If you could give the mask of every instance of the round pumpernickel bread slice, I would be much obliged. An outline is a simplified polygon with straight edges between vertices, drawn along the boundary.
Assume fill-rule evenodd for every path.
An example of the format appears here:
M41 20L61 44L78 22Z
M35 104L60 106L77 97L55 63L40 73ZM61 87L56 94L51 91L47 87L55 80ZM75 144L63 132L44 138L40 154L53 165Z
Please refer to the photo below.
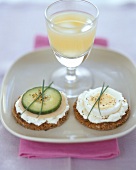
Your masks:
M110 122L98 123L98 124L90 122L88 119L84 119L82 115L80 114L76 108L77 103L75 102L73 106L74 112L74 114L77 120L82 124L91 129L100 130L111 130L116 128L120 126L126 122L129 117L130 113L130 110L129 109L127 110L125 115L124 116L123 115L121 119L115 122Z
M68 117L68 112L69 112L68 110L65 114L65 116L64 116L58 120L57 124L50 123L46 123L46 122L42 124L39 126L36 125L32 123L28 123L19 116L21 115L16 112L16 108L14 106L12 113L18 124L19 124L24 127L28 129L35 130L47 130L58 127L61 125L66 121Z

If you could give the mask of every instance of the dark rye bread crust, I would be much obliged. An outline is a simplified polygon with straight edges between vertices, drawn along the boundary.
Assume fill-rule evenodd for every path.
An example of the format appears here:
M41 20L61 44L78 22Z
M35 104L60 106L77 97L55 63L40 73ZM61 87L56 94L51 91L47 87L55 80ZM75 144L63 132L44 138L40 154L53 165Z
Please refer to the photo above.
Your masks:
M28 123L20 117L20 114L16 112L16 110L15 105L12 112L12 113L14 117L18 124L19 124L24 127L28 129L35 130L47 130L61 126L67 119L68 117L68 112L69 112L68 110L65 114L65 116L64 116L58 120L57 124L49 123L46 122L42 124L39 126L36 125L32 123Z
M121 119L115 122L110 122L98 123L98 124L90 122L88 119L84 119L82 115L80 115L80 114L76 108L76 103L77 105L76 101L73 106L74 112L74 114L77 120L82 124L91 129L100 130L111 130L116 128L120 126L126 122L129 117L130 113L130 110L129 109L127 110L125 115L123 115Z

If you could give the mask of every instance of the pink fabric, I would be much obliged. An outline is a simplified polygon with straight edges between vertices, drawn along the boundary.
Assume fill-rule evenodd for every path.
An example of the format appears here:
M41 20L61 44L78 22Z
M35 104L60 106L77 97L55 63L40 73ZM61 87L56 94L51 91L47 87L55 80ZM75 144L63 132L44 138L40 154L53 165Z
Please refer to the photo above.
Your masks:
M71 144L67 143L68 144L48 143L43 143L31 141L26 141L28 140L21 139L20 141L19 152L19 156L29 158L56 158L69 157L73 158L92 159L99 159L103 160L106 159L110 159L118 156L120 152L119 150L118 143L117 139L115 139L104 141L97 142L79 143L75 143ZM49 45L49 41L48 41L47 37L41 36L37 36L35 42L34 47L37 48L45 47L45 46ZM101 38L96 38L95 40L95 44L98 45L107 46L108 44L106 40Z
M107 141L96 142L90 143L92 142L87 143L83 143L63 144L45 143L34 142L21 139L20 144L19 154L21 157L34 158L56 158L69 157L73 158L92 159L109 159L118 156L119 152L118 143L117 144L117 139L115 139Z

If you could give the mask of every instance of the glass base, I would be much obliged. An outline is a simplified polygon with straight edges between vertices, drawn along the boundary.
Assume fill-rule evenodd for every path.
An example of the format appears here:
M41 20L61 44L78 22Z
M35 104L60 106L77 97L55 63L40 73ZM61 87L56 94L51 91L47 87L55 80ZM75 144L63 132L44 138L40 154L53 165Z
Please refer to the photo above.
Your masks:
M55 71L51 78L51 81L53 81L53 87L59 90L64 92L65 94L66 92L67 97L70 98L74 98L76 97L84 91L90 89L88 88L92 88L93 84L93 80L92 73L90 71L83 67L78 67L76 70L76 79L75 81L67 82L66 80L66 76L68 76L67 74L67 70L64 66L64 68L61 68Z

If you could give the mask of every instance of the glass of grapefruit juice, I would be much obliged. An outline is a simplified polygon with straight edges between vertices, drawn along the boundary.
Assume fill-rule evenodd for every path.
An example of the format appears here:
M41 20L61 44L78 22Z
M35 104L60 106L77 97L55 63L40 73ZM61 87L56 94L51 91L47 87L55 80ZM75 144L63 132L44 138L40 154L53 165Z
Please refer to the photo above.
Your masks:
M87 89L91 87L92 83L91 72L86 69L81 67L77 68L88 56L92 48L95 36L97 23L99 12L97 7L91 3L87 1L81 0L72 0L74 1L66 0L60 0L48 6L45 12L46 23L47 27L47 31L50 45L57 59L65 68L61 68L58 70L56 70L52 76L52 81L54 82L54 86L60 90L65 92L69 98L77 97L82 91Z

